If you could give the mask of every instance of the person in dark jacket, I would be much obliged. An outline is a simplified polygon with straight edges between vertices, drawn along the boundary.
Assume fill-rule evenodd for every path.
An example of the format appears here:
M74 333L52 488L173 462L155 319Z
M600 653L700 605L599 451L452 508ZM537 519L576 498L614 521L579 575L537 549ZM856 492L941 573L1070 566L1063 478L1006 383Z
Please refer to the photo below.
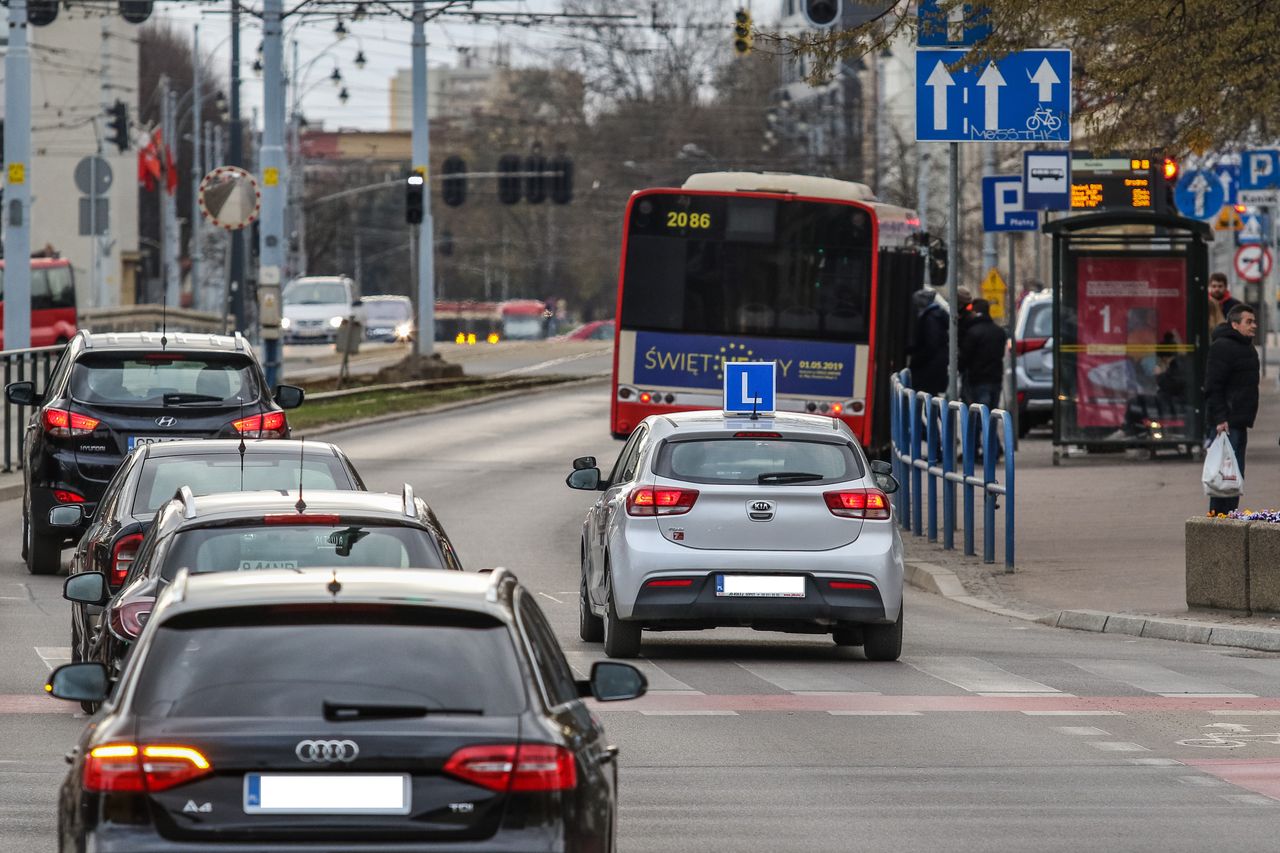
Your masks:
M944 394L947 390L948 376L949 317L945 309L936 302L934 290L926 288L915 293L913 299L916 315L914 334L909 352L909 366L911 373L911 384L914 389L937 395Z
M970 319L960 338L959 366L967 391L966 402L986 404L990 409L998 406L1002 387L1007 336L1005 329L995 323L990 316L990 306L986 299L977 299L972 302Z
M1259 404L1260 362L1252 341L1257 331L1256 315L1252 307L1241 303L1233 307L1227 316L1227 323L1214 330L1206 367L1204 395L1208 421L1219 434L1226 433L1236 457L1240 474L1244 477L1248 430L1254 424ZM1210 497L1210 512L1225 513L1238 508L1239 497L1220 498Z
M1208 327L1211 334L1220 325L1227 322L1227 317L1232 309L1242 303L1230 295L1226 275L1220 272L1215 272L1210 275L1208 285Z

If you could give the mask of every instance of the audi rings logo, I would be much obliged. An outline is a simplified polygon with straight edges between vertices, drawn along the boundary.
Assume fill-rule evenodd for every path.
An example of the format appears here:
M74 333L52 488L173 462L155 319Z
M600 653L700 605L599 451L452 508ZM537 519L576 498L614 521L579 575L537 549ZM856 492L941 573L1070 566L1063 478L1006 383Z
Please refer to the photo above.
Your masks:
M359 755L359 747L353 740L303 740L298 743L295 749L295 754L299 760L305 763L322 763L351 762Z
M163 416L155 418L155 423L160 427L167 428L175 426L177 422L177 418L170 416Z

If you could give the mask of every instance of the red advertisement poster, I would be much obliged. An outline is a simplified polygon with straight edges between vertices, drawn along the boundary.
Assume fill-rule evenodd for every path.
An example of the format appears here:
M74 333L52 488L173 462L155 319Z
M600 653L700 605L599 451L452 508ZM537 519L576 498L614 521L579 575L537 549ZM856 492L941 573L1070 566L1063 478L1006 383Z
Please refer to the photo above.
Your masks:
M1187 340L1186 259L1171 257L1080 257L1077 264L1078 340L1069 349L1077 351L1077 426L1122 428L1130 399L1156 393L1160 374L1168 353L1178 352Z

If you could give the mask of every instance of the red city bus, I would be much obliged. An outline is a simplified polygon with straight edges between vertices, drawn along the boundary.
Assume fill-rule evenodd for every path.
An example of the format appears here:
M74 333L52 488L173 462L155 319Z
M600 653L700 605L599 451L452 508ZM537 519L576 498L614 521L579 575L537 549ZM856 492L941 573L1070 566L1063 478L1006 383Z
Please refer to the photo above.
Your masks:
M729 172L694 174L680 187L635 191L627 205L619 278L610 432L621 439L645 417L656 413L721 408L724 361L776 361L778 410L831 415L845 421L869 451L881 451L889 442L889 374L904 366L912 319L911 296L922 285L924 265L919 243L920 223L914 211L879 203L866 185L824 178L774 173Z
M34 258L30 260L31 270L31 347L40 347L68 342L77 330L77 305L73 271L69 260L60 258ZM4 261L0 259L0 348L3 348L3 279Z
M546 337L547 320L550 315L544 302L540 300L530 299L515 299L505 301L500 304L503 328L502 335L505 340L539 340Z

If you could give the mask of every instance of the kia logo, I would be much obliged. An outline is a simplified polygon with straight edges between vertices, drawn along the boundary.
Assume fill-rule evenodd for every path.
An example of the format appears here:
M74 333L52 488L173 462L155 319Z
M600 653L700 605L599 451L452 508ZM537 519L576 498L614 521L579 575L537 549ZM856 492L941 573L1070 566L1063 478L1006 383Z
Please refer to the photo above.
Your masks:
M774 505L772 502L764 500L753 501L751 505L752 512L770 512L774 509Z
M154 422L160 427L167 428L175 426L177 422L177 418L170 416L156 417Z
M298 743L295 749L295 756L304 763L330 763L341 762L348 763L356 759L359 753L359 746L353 740L303 740Z
M750 520L760 522L766 522L774 519L775 509L775 505L773 501L765 500L756 500L747 502L747 512Z

